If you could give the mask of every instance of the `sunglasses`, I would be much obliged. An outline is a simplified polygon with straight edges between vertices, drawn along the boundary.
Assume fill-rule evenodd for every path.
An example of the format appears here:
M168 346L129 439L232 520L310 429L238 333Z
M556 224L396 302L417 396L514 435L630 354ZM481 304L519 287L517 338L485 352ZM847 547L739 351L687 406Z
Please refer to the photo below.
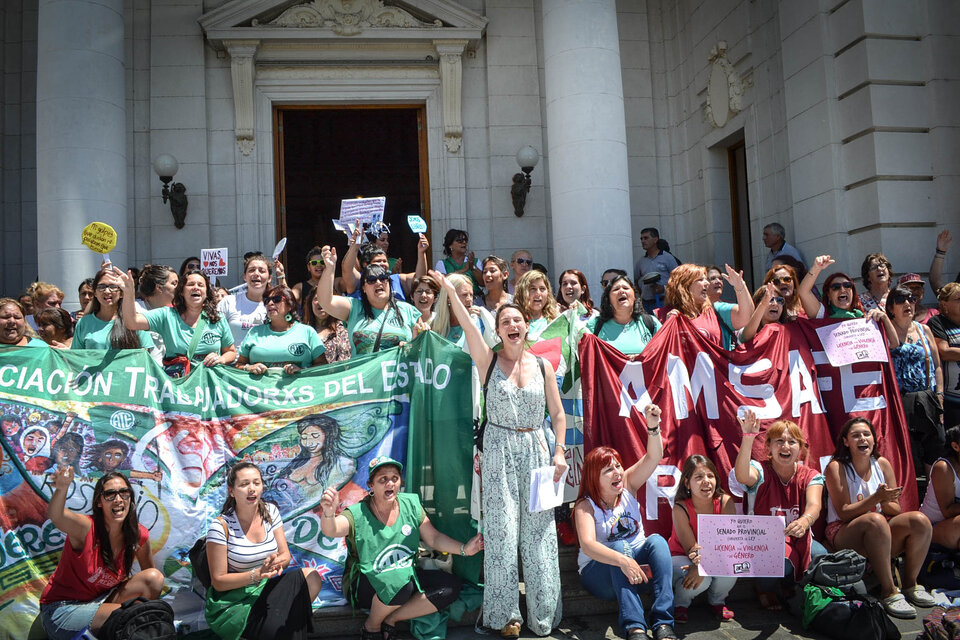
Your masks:
M894 304L902 304L908 302L912 304L918 301L917 297L913 295L903 297L898 297L894 298Z
M324 264L324 261L321 259L313 259L308 261L309 266L319 266Z
M264 303L271 302L275 304L281 303L284 299L284 295L276 294L278 295L266 296L263 299Z
M96 285L96 291L105 291L109 290L111 291L118 290L121 288L115 284L109 284L101 283Z
M776 304L780 306L784 306L785 300L782 296L776 296L772 298L772 301Z
M454 242L456 242L460 243L461 242L465 243L469 242L467 236L459 236L455 238L454 237Z
M775 277L771 279L771 283L772 282L777 285L785 284L793 282L793 278L789 276L778 276L780 277Z
M533 263L533 259L516 258L515 262L518 264L525 265L532 265Z
M103 491L101 495L103 499L109 502L112 502L116 500L118 496L125 501L130 500L132 494L131 493L130 489L125 488L123 489L108 489Z
M379 281L380 282L384 282L389 281L391 275L387 274L381 274L379 275L367 275L364 279L367 284L374 284Z
M601 284L602 288L606 288L612 281L611 279L607 279L605 280L601 280Z
M831 291L838 291L841 289L853 289L854 286L852 282L845 281L843 282L835 282L831 283L830 287L829 287Z

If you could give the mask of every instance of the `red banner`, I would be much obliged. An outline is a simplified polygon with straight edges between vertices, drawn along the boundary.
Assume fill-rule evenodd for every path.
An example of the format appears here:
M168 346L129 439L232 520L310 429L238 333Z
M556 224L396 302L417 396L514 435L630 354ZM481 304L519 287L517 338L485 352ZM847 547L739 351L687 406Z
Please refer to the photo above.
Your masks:
M751 407L762 421L761 436L755 439L753 458L766 459L765 427L781 417L798 423L810 444L806 465L823 470L833 453L841 426L851 417L868 417L877 431L879 452L891 462L903 489L900 502L905 511L919 508L908 435L892 363L869 362L839 367L829 365L815 330L836 320L798 320L792 323L767 325L752 342L729 353L704 337L690 321L681 316L668 319L639 356L629 357L592 335L585 335L579 345L584 416L584 452L604 444L618 449L627 467L644 453L646 438L642 410L650 401L661 407L665 458L638 497L645 508L647 531L669 534L671 528L670 499L674 495L682 464L689 455L699 453L710 457L720 470L725 488L741 442L741 430L736 417L740 406Z

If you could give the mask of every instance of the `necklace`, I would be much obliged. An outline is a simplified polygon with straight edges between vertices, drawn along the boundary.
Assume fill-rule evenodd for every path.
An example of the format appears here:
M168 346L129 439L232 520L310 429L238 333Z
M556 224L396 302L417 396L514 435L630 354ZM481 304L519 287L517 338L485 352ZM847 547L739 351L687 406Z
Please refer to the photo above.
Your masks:
M378 518L384 525L388 525L388 521L389 517L392 512L392 505L390 511L388 511L388 518L384 519L378 508L376 504L376 500L373 498L371 498L371 503L373 506L375 511Z

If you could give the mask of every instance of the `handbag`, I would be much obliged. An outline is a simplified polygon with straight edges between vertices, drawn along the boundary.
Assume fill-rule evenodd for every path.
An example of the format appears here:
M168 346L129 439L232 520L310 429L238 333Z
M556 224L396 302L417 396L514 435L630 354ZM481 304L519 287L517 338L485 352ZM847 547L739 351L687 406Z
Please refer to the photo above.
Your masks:
M818 586L845 589L851 587L861 580L866 570L866 559L855 551L851 549L843 549L836 552L816 557L811 562L803 577L803 584L811 583Z
M189 376L191 369L191 360L198 346L200 337L208 326L207 319L202 313L194 330L192 338L186 355L180 355L169 357L165 357L162 361L162 365L165 372L170 378L183 378Z
M177 634L174 624L173 608L167 602L160 600L149 600L143 597L137 597L124 602L119 609L112 612L98 633L98 637L119 640L175 640Z

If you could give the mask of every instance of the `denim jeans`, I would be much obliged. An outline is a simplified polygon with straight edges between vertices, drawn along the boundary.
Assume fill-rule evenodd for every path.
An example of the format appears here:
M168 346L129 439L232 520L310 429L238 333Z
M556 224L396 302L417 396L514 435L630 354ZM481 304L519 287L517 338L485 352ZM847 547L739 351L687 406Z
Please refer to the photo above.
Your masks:
M692 589L685 589L682 585L686 572L680 568L692 564L687 556L675 556L671 558L673 563L674 599L674 607L689 607L693 599L706 590L708 602L711 606L724 604L727 596L737 581L737 577L704 577L700 585Z
M789 578L790 582L793 582L794 568L792 562L786 558L784 560L784 571L783 578L779 578L773 577L757 578L757 589L762 592L767 592L774 591L780 583L780 581L784 578ZM827 554L827 549L818 541L814 539L811 542L811 561L818 556Z
M581 571L580 578L584 588L594 596L604 600L617 600L619 607L619 623L622 629L627 630L637 628L648 629L639 593L652 589L654 599L650 614L650 627L654 628L661 624L673 624L672 563L668 544L662 536L655 534L646 538L643 544L632 552L636 563L650 565L653 579L645 583L631 584L618 566L591 561Z

